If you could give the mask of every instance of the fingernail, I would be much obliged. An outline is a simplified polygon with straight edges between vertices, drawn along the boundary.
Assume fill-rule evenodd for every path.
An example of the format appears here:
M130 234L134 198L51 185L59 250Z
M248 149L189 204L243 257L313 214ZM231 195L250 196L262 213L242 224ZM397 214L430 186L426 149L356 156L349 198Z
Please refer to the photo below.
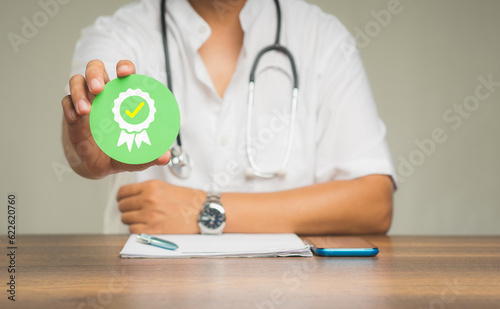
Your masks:
M128 66L126 65L120 65L122 66L118 67L117 72L117 74L122 75L120 74L125 74L127 72L128 68Z
M92 79L90 85L93 91L95 91L101 87L101 83L97 78L93 78L95 79Z
M80 99L78 103L78 108L80 113L82 112L86 112L88 110L88 106L86 101L84 99Z
M73 119L73 121L77 119L77 115L75 111L76 110L71 109L70 112L70 117L72 121Z

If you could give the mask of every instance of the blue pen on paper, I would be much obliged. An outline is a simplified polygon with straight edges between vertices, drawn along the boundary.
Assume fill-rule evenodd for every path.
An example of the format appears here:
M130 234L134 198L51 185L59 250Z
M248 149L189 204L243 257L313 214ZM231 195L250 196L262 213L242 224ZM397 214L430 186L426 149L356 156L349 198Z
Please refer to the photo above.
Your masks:
M147 244L151 245L165 249L171 250L175 250L179 247L175 243L162 239L146 234L145 235L144 233L137 236L138 239L146 243Z

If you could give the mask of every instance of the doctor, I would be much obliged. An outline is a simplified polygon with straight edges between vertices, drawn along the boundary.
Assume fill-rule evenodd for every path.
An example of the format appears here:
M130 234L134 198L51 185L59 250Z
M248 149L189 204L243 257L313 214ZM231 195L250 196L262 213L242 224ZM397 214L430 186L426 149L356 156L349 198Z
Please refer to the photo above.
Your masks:
M63 98L63 142L66 156L75 172L88 179L112 178L113 188L105 213L105 233L166 233L283 232L317 234L386 233L391 223L394 172L385 140L385 127L379 118L359 55L352 52L353 38L336 18L301 0L281 0L278 7L273 0L167 0L165 10L161 13L161 0L144 0L121 7L113 16L102 17L83 31L75 49L69 95ZM151 76L167 84L169 64L171 86L181 111L182 148L192 160L192 170L187 178L177 177L166 165L172 157L170 151L149 164L129 165L112 160L97 147L90 132L88 118L94 98L111 79L137 73ZM255 72L254 108L248 109L249 77L259 50L274 43L278 33L281 44L289 50L295 61L299 88L295 121L291 113L293 70L286 54L269 51L259 62ZM283 161L289 144L291 153L285 168L268 179L260 177L252 170L249 158L263 170L276 170ZM166 19L169 61L165 59L161 21ZM296 130L290 145L288 137L293 125ZM250 110L252 118L246 119Z

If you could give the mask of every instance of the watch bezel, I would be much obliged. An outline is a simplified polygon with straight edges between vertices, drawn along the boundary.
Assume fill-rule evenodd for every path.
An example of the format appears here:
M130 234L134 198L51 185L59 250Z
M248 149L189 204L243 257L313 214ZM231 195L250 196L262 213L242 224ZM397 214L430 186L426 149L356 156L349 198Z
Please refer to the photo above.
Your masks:
M222 234L224 228L226 223L226 219L225 210L223 206L213 201L207 201L203 206L202 210L199 214L198 217L198 223L200 230L201 234L206 234L215 235ZM218 211L223 217L223 221L220 226L215 229L210 228L203 223L205 222L201 220L201 216L208 210L206 209L214 209Z

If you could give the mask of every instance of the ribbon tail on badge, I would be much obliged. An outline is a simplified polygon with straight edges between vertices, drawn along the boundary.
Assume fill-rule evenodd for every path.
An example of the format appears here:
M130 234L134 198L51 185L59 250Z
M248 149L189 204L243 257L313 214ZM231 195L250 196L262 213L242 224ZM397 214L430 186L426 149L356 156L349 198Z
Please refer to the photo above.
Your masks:
M127 144L129 152L131 152L132 147L135 135L136 135L135 133L131 133L131 134L128 133L124 130L122 130L118 141L117 146L118 147L125 143ZM148 140L149 142L149 139Z
M145 129L144 131L143 131L139 133L135 136L135 141L138 148L139 149L142 142L146 143L149 145L151 145L148 134L147 133Z

